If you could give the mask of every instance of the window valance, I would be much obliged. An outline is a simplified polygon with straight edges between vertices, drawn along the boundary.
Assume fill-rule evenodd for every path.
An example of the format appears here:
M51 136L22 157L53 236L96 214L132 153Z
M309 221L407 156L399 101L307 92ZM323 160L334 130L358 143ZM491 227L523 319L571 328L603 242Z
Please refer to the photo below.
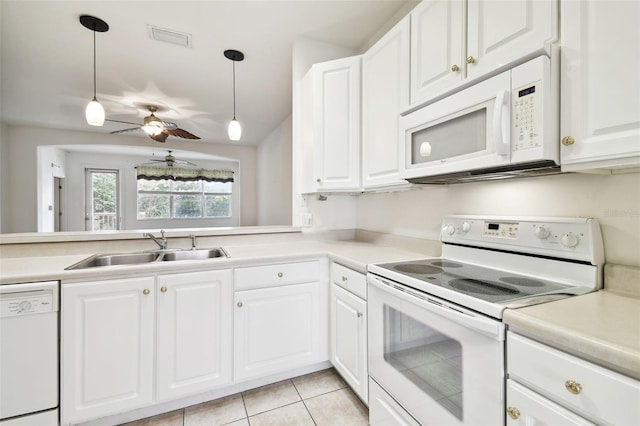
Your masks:
M137 179L154 180L194 181L201 180L211 182L218 182L225 183L234 181L234 172L227 170L217 170L193 169L170 167L157 167L140 165L136 167Z

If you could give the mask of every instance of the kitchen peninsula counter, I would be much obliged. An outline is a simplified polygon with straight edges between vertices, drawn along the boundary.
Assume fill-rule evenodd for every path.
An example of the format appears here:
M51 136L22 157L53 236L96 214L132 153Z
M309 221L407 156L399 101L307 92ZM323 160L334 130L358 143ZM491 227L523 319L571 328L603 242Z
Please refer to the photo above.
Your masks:
M557 301L523 308L506 310L503 319L511 330L518 332L587 360L640 380L640 290L637 286L640 282L640 269L617 265L605 265L605 288L600 291Z

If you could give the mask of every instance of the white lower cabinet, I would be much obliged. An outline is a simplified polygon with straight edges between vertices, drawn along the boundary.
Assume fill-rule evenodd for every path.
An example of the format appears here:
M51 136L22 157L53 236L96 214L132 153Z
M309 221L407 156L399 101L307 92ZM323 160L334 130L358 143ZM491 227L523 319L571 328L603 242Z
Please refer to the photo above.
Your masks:
M154 299L155 277L140 277L62 285L61 332L61 419L63 424L75 423L114 413L126 411L149 404L153 401L154 359Z
M157 376L158 400L163 401L232 383L232 287L232 270L223 270L158 276L157 309Z
M588 424L617 425L640 425L640 382L636 380L579 358L510 331L507 336L507 362L508 368L507 393L507 425L577 425Z
M191 273L107 280L66 284L62 286L61 345L61 418L63 424L75 423L122 412L231 383L231 330L232 272L228 270Z
M340 265L333 263L331 267L330 312L330 360L334 367L358 396L367 404L369 403L368 386L367 349L367 307L366 300L344 288L364 288L364 294L366 298L366 281L365 276Z
M326 278L323 280L319 261L311 261L286 264L272 265L236 269L235 274L234 315L234 379L238 381L265 376L328 360L327 323L328 300Z

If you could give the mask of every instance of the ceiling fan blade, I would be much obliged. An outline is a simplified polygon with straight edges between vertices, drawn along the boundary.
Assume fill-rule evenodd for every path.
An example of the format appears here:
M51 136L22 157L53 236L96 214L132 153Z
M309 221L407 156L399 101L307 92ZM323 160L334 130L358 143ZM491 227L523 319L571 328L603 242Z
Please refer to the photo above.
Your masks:
M150 138L158 142L165 142L168 136L164 131L163 132L156 135L148 135Z
M178 128L175 129L165 129L164 128L163 133L178 137L189 139L199 139L201 138L185 130Z
M124 121L109 119L105 119L105 121L113 122L118 123L129 124L136 125L141 126L139 125L141 124L132 122Z
M111 134L125 133L130 132L137 131L141 130L141 127L134 127L136 128L131 128L119 130L113 131L109 133Z

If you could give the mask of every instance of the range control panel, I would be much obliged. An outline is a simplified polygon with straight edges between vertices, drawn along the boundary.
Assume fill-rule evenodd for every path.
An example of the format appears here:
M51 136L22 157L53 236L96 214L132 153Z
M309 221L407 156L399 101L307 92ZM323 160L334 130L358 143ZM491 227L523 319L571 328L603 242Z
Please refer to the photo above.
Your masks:
M503 250L521 253L527 253L582 260L591 262L596 257L603 258L602 242L599 224L596 219L583 218L488 217L456 215L446 217L443 221L441 232L441 239L443 243L451 243L463 245Z

